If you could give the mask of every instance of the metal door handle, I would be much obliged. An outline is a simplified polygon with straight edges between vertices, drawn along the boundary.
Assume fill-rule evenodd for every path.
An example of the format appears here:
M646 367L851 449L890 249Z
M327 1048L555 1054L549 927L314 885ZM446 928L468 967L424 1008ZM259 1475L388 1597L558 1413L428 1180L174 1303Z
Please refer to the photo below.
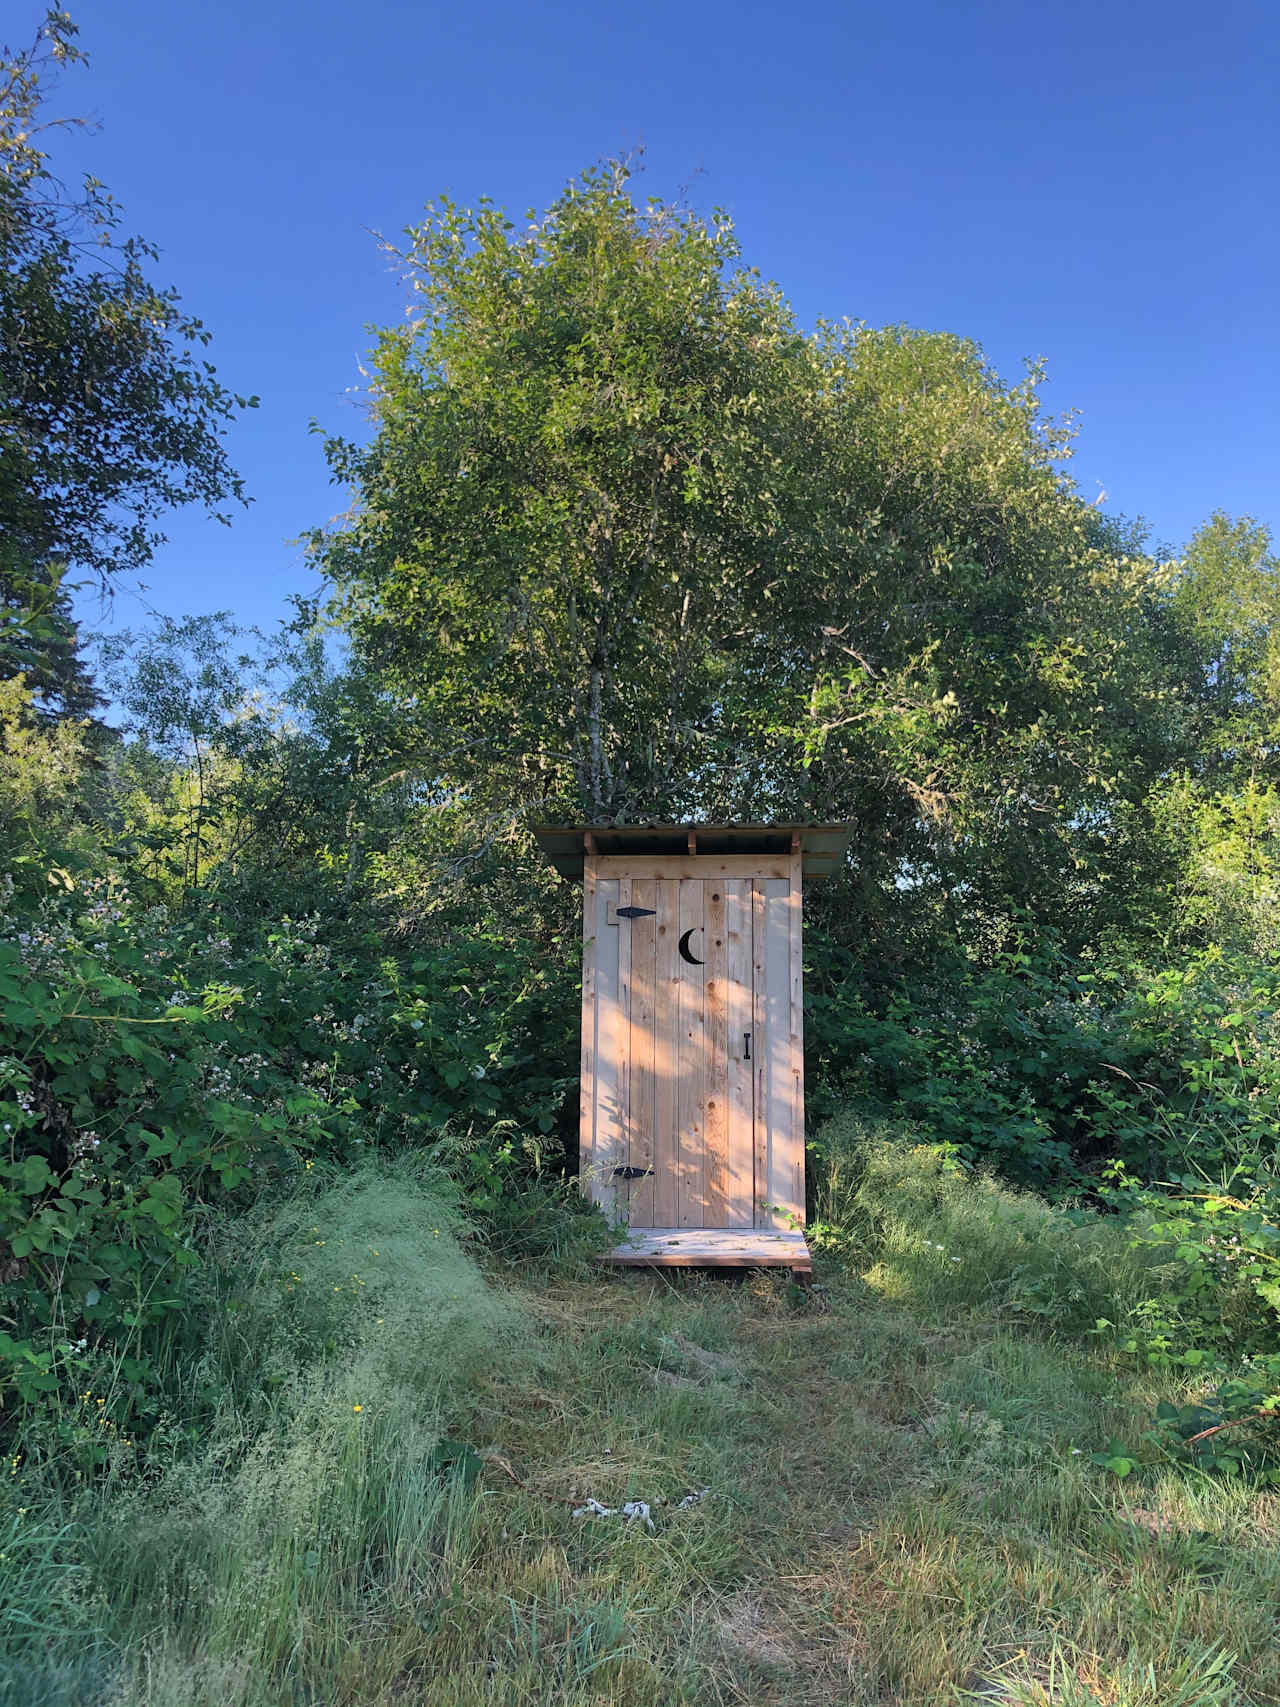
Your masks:
M750 1061L751 1057L750 1050L751 1036L751 1032L744 1032L744 1061Z

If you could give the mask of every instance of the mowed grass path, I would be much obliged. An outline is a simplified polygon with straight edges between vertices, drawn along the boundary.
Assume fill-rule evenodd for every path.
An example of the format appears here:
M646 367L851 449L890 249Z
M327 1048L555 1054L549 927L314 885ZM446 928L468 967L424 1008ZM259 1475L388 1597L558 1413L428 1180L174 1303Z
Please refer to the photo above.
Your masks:
M962 1701L1100 1703L1113 1707L1280 1702L1280 1507L1275 1496L1177 1476L1119 1482L1093 1467L1088 1456L1111 1432L1132 1437L1155 1391L1086 1346L1052 1344L972 1313L910 1307L886 1270L862 1280L833 1272L807 1301L783 1280L592 1275L520 1290L539 1338L534 1377L493 1368L476 1398L472 1436L487 1458L479 1499L459 1510L442 1543L435 1603L379 1620L351 1650L331 1700L509 1707L555 1704L926 1704ZM648 1500L655 1525L572 1513L588 1496L608 1505ZM706 1498L682 1511L680 1498L705 1488Z

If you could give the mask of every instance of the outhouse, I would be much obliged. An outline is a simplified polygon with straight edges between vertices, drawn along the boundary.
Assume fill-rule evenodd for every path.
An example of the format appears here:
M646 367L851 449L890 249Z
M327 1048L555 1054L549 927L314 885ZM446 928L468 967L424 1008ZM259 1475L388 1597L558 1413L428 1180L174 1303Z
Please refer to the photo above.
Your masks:
M605 1260L631 1265L779 1265L807 1272L802 1013L802 899L804 882L839 869L850 837L847 824L698 826L541 826L533 834L560 874L584 883L580 1135L580 1182L625 1236Z

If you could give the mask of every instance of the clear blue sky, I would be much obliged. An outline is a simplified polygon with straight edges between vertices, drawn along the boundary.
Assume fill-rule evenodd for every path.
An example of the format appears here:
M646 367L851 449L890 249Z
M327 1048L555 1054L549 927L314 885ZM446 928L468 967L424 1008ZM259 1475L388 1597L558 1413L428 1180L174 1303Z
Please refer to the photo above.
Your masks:
M1106 508L1147 518L1157 539L1179 544L1214 507L1255 514L1280 531L1277 186L1280 179L1280 9L1275 0L1086 0L1070 7L1031 0L892 0L771 6L662 0L630 5L409 4L401 0L227 0L165 9L139 0L70 0L92 65L65 78L59 106L96 115L103 129L60 158L89 164L126 205L127 224L163 247L161 272L214 331L213 355L224 381L263 400L235 431L231 450L256 502L230 531L186 513L148 576L150 602L170 615L228 607L245 621L271 624L309 577L288 539L342 507L307 422L358 433L351 397L368 324L398 318L402 296L369 231L397 232L441 189L467 202L485 193L518 212L549 201L566 179L597 158L644 145L643 193L690 191L696 204L730 209L748 260L779 281L806 325L820 314L945 329L978 339L1000 371L1014 377L1024 356L1048 358L1051 407L1083 412L1075 475L1088 498L1106 488ZM37 7L5 0L3 33L13 44L35 27ZM140 607L122 590L115 621L137 622Z

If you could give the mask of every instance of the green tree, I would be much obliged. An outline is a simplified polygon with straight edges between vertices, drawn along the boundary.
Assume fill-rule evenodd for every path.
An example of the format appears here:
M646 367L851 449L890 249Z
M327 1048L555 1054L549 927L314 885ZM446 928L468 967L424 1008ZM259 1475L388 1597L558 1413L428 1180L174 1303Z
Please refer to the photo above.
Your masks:
M1280 942L1280 565L1267 529L1251 517L1234 518L1218 511L1192 538L1183 557L1163 572L1162 605L1169 629L1170 675L1182 683L1185 731L1178 762L1154 787L1147 807L1151 844L1163 850L1168 877L1162 893L1151 897L1164 934L1202 947L1216 945L1248 954L1272 956Z
M817 335L824 382L824 471L813 514L822 522L823 551L772 591L749 644L757 659L744 678L739 747L771 756L768 778L785 777L788 809L856 819L856 858L883 892L892 883L927 915L931 896L952 915L1060 920L1067 901L1079 924L1092 926L1133 853L1124 829L1135 804L1177 750L1180 724L1167 695L1166 656L1159 639L1156 571L1135 530L1102 518L1080 498L1067 473L1074 424L1044 415L1038 364L1013 386L1003 381L969 340L908 328L831 325Z
M184 310L175 291L157 286L147 275L157 251L138 237L120 235L121 211L100 182L86 177L79 196L68 193L55 173L46 144L52 131L81 121L50 118L45 107L58 71L83 60L69 15L50 9L29 48L0 55L0 671L24 671L45 709L76 716L92 706L92 692L79 659L62 583L68 569L87 571L106 586L114 576L145 566L162 538L158 521L168 507L197 501L225 521L225 504L244 495L226 454L223 435L236 409L256 401L236 397L221 384L202 353L210 338L202 323Z
M22 675L0 680L0 858L6 871L34 881L38 890L49 862L67 858L68 844L75 840L87 759L83 724L64 719L46 725L36 714L31 693Z
M1257 782L1265 778L1280 780L1280 562L1273 549L1270 531L1251 517L1234 518L1217 511L1189 542L1184 558L1168 577L1169 602L1195 662L1200 712L1196 762L1201 775Z
M1167 765L1176 729L1160 693L1154 567L1133 537L1082 502L1063 470L1072 427L1042 414L1037 368L1010 387L970 342L948 335L838 323L802 334L779 290L743 267L729 220L634 199L625 165L593 170L520 227L486 204L471 212L444 202L407 234L408 321L381 334L372 358L371 443L329 442L333 471L355 494L351 516L312 543L364 667L393 707L427 795L477 809L576 813L595 821L664 816L851 817L863 912L889 912L909 884L915 909L1061 913L1066 900L1111 904L1108 877L1130 869L1120 828L1151 777Z
M521 230L485 203L474 213L444 202L409 232L404 258L414 312L405 326L382 332L373 357L373 444L329 443L334 475L355 487L360 507L346 526L313 542L317 560L334 580L361 653L388 686L421 747L423 771L442 795L588 813L594 820L681 809L708 764L719 684L760 585L784 573L809 451L804 420L813 389L811 352L777 291L734 267L738 252L728 221L630 199L625 166L591 171Z

